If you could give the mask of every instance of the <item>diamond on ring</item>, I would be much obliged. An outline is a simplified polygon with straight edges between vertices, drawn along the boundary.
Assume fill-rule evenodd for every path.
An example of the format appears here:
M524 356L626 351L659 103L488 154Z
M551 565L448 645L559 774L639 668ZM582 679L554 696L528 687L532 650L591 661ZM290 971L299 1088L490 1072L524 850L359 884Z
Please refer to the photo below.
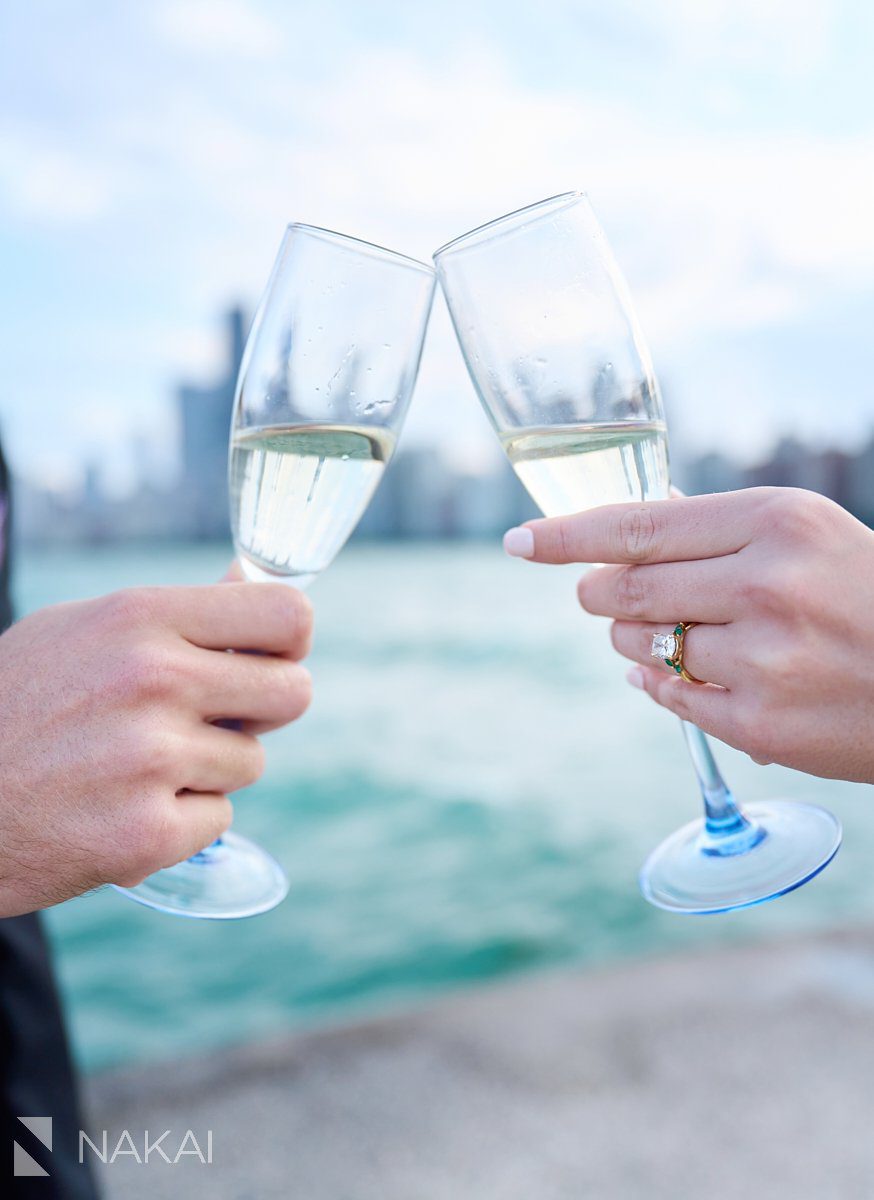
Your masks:
M655 634L652 636L651 651L651 657L664 661L675 659L679 646L679 640L675 633L669 634Z

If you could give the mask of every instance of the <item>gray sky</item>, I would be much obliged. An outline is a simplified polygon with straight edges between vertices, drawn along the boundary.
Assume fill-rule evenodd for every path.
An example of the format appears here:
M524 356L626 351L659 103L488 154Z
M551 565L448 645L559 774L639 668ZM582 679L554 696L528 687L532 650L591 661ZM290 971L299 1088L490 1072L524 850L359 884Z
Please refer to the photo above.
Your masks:
M149 3L30 0L0 12L0 317L3 363L0 421L19 472L59 485L76 478L84 460L99 460L115 487L130 481L135 437L160 471L173 468L172 385L181 377L207 380L216 365L219 309L234 299L257 300L287 221L300 220L335 228L423 258L450 237L490 217L563 190L587 190L628 279L670 406L673 439L682 450L716 445L753 457L779 429L844 445L874 428L870 356L874 318L874 8L864 0L544 0L536 4L327 0L308 5L271 0L153 0ZM439 300L408 427L409 439L437 439L473 463L491 451L490 435L467 380Z

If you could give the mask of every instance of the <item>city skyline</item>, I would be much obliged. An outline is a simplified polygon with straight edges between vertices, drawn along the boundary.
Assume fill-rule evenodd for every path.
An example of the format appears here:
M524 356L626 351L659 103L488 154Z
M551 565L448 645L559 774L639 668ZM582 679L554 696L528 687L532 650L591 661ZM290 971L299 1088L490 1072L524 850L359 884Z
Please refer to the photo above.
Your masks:
M82 485L55 493L18 478L13 518L17 538L27 543L163 540L227 540L230 534L227 483L227 447L236 382L243 351L247 321L245 310L237 305L227 310L220 324L225 340L213 370L201 381L182 380L173 387L177 415L176 476L156 485L145 463L134 487L126 495L114 495L106 488L96 463L87 467ZM492 438L492 453L473 465L463 453L454 457L446 447L401 444L356 532L359 537L401 539L494 537L513 525L539 514ZM672 452L673 480L689 493L729 490L763 484L805 487L828 495L874 526L874 428L855 455L834 447L808 446L789 433L780 437L769 456L746 464L716 449L694 457Z

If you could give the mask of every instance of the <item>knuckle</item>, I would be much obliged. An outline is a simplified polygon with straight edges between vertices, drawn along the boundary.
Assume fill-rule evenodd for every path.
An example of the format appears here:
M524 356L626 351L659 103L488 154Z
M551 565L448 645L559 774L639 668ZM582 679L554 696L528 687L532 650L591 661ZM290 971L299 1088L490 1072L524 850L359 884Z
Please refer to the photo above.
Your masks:
M645 575L640 569L632 566L624 568L618 576L616 582L616 599L622 612L633 618L642 616L646 607L648 598L648 590L645 580Z
M766 741L762 736L761 732L755 731L747 735L746 739L741 743L741 747L751 760L759 765L769 765L773 760L769 751Z
M171 657L152 641L140 640L125 647L123 652L111 663L109 683L113 693L126 699L160 696L169 689L175 674Z
M147 852L156 870L171 864L181 859L179 822L168 807L154 813L147 825L149 837Z
M125 759L128 769L138 776L171 782L180 760L179 748L174 740L167 732L143 722L129 732L124 749Z
M89 871L96 884L116 882L126 886L131 886L145 876L146 872L137 878L133 878L133 874L126 871L129 865L129 843L113 835L113 830L107 829L104 838L94 837L89 846Z
M286 671L286 710L289 721L295 719L303 714L310 705L312 697L312 678L310 672L305 668L295 664Z
M192 814L186 807L187 802L184 798L180 801L175 814L178 824L178 838L169 848L171 852L163 866L169 866L203 850L229 829L233 819L233 809L232 802L226 794L211 794L205 808L199 806L197 812Z
M240 737L245 739L243 743L243 753L241 759L241 777L242 781L238 786L242 787L249 786L257 781L263 774L265 767L265 754L263 746L257 738L242 734Z
M811 491L795 488L769 488L765 508L765 518L771 530L776 531L782 538L796 542L818 542L824 531L830 527L836 506L824 496Z
M753 754L749 754L750 759L756 764L760 766L766 766L771 765L774 761L772 757Z
M732 730L732 742L755 761L769 761L770 745L768 709L760 698L747 698L735 713Z
M738 585L739 599L746 608L753 611L771 614L786 608L786 598L791 592L794 572L782 565L770 564L759 567L755 573L742 580Z
M581 577L577 585L577 597L580 605L585 611L590 611L589 605L596 601L598 584L604 576L601 571L591 570Z
M651 505L637 505L622 512L616 527L615 538L615 549L621 558L633 562L644 562L656 555L661 540L663 523Z
M283 631L283 640L290 651L301 654L306 652L312 635L313 619L313 604L304 593L295 588L290 588L284 585L277 585L276 598L278 618Z
M558 546L558 554L560 561L565 562L573 561L575 557L571 544L571 533L570 518L560 517L555 523L555 530Z
M143 801L138 797L134 806L125 814L123 848L123 856L116 869L124 873L125 878L142 878L159 869L174 859L179 842L179 831L172 810L160 802L157 797Z
M771 694L775 700L784 700L800 686L805 691L809 686L809 673L810 661L797 638L772 633L765 641L756 648L754 663L750 664L762 681L762 692Z
M784 558L759 567L754 574L741 581L737 588L738 598L746 611L771 618L772 630L795 629L810 611L821 603L811 586L810 572L804 562L799 559L788 561Z
M154 607L154 589L142 588L121 589L102 598L97 605L101 618L116 627L129 628L140 626L150 618Z
M210 807L211 823L207 832L208 836L203 845L208 845L218 837L225 833L231 826L233 818L233 806L231 801L226 795L222 795L211 802Z
M667 677L658 684L658 701L669 709L683 720L689 720L693 717L691 700L692 696L691 690L692 685Z

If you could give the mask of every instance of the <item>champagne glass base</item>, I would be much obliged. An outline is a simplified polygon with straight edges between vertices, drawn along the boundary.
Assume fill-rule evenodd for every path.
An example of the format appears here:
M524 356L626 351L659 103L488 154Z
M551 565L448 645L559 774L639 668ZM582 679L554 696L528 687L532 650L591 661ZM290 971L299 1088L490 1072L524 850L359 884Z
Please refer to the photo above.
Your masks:
M155 873L133 888L114 887L122 894L143 905L171 915L205 919L237 919L264 913L276 907L288 895L289 883L284 871L272 857L250 840L228 831L218 841L190 859Z
M773 800L744 806L744 816L765 832L759 841L738 853L720 854L718 839L705 838L704 821L699 819L679 829L656 848L641 868L639 880L643 897L657 907L677 913L710 914L756 905L799 888L823 870L837 853L842 838L841 824L829 811L817 806L788 800Z

